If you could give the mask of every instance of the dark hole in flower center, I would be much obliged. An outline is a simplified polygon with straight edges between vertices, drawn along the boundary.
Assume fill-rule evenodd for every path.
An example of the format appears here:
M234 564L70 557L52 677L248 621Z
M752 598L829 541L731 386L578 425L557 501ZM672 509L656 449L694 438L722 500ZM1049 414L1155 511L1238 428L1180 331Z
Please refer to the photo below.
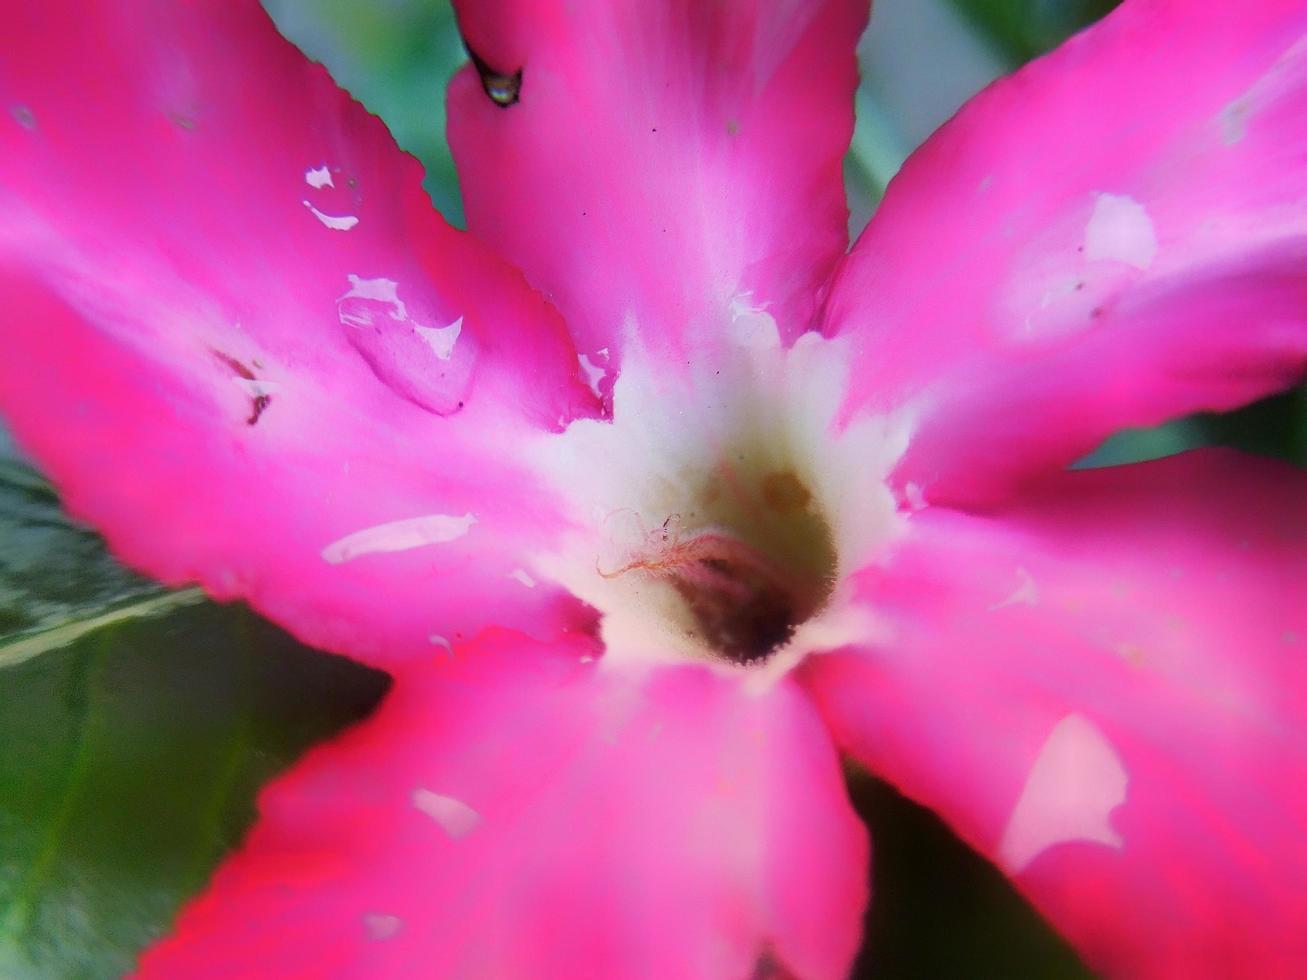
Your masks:
M793 635L796 626L803 618L797 597L756 569L722 558L702 559L691 574L677 575L672 582L697 622L702 640L726 660L745 665L762 662L775 650L785 645Z
M497 70L490 65L475 51L465 44L466 49L473 64L478 73L484 93L497 105L506 109L519 101L523 72L521 68L510 74Z
M690 635L714 656L743 666L762 663L791 640L798 626L816 614L826 602L834 583L835 553L830 531L806 486L790 471L772 471L758 480L739 480L737 470L729 480L709 479L695 496L693 510L673 515L650 537L644 549L622 567L602 574L608 578L634 573L666 582L683 603Z

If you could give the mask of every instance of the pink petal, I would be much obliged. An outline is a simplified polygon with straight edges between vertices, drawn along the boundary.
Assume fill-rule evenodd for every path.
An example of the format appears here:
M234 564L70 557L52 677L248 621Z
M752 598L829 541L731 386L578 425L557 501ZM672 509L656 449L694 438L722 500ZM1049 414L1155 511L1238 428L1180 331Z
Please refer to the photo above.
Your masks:
M319 748L260 797L261 822L202 897L185 909L173 935L145 955L140 971L146 977L424 976L479 977L746 977L761 960L812 978L843 976L856 950L865 890L866 834L847 803L836 755L809 701L789 682L758 696L696 665L624 674L581 662L575 649L540 650L505 631L440 664L405 666L378 714L336 742Z
M385 129L286 42L254 2L61 2L10 11L0 66L0 305L6 356L0 362L0 410L57 484L72 511L103 528L119 556L169 582L200 581L217 596L244 596L311 642L375 660L430 653L436 629L450 638L497 621L549 632L585 621L575 601L550 588L527 589L510 578L529 553L561 530L554 503L516 463L524 442L598 406L579 378L576 355L557 316L507 266L441 220L420 188L421 167L396 149Z
M488 98L472 65L450 84L449 132L472 230L504 251L564 311L582 354L617 357L632 331L650 348L673 359L735 331L792 337L809 326L818 288L848 244L841 165L853 125L852 95L856 82L855 45L866 18L866 0L760 0L705 4L698 0L553 3L534 0L471 0L456 5L469 46L490 68L507 76L522 70L518 102L505 108Z
M911 530L885 566L861 573L862 596L879 614L886 638L874 646L819 656L804 666L804 677L841 743L857 759L945 817L967 841L996 860L1095 967L1109 975L1152 977L1300 976L1307 968L1307 686L1307 510L1307 473L1222 451L1203 451L1128 468L1062 473L1035 488L1027 503L976 515L929 507L913 516Z
M936 501L991 497L1011 476L1076 459L1120 427L1146 425L1195 410L1231 408L1301 379L1307 359L1307 8L1298 0L1237 4L1183 0L1134 0L1054 53L983 92L910 159L833 286L826 330L857 333L864 351L852 406L910 406L919 429L896 477Z

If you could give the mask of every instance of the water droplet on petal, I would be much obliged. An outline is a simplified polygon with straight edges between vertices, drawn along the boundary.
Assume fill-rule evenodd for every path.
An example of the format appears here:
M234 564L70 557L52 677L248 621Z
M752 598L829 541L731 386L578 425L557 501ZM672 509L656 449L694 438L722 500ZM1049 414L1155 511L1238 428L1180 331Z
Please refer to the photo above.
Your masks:
M365 928L370 938L377 941L389 940L399 933L403 925L402 919L398 916L386 914L366 914L363 918Z
M347 231L358 225L360 219L354 215L332 215L324 213L311 204L308 200L303 200L303 204L324 226L332 230Z
M350 289L337 301L338 316L348 338L379 379L398 394L425 409L441 416L453 414L464 406L478 353L473 339L465 335L463 317L456 318L443 327L428 326L422 320L440 322L443 318L416 310L411 314L408 305L400 298L398 282L385 278L369 279L350 274Z
M999 860L1012 873L1020 873L1037 856L1054 845L1075 841L1095 843L1119 850L1124 844L1123 836L1111 825L1111 812L1125 801L1129 779L1119 754L1098 727L1080 714L1069 714L1057 723L1042 746L1011 814L999 847Z
M308 196L300 201L325 227L334 230L349 231L360 223L359 210L362 203L362 196L358 191L358 181L350 175L338 183L337 178L343 175L341 169L324 164L307 168L303 174L304 183L311 189Z
M413 329L429 346L439 359L447 362L452 357L454 346L462 330L463 318L461 316L447 326L439 328L427 327L415 324Z
M452 838L456 840L465 837L477 828L482 820L480 814L461 800L423 788L417 788L412 792L411 800L414 807L432 819Z
M1126 195L1103 193L1097 196L1091 216L1085 230L1084 255L1089 262L1109 260L1121 262L1145 271L1151 266L1158 253L1158 240L1153 222L1146 208L1138 201Z
M478 73L484 92L496 105L506 109L519 101L522 82L523 72L521 68L511 73L499 71L492 67L472 49L468 48L469 56Z
M578 361L586 383L589 388L596 397L602 397L601 384L607 373L606 367L601 363L597 363L588 355L583 353L578 355ZM606 361L607 349L596 353L596 357Z
M527 588L535 588L537 584L536 580L527 572L523 569L517 568L508 576Z
M305 182L311 187L315 189L321 189L325 187L334 187L333 179L329 168L325 165L319 167L307 169L304 176Z
M448 543L465 536L478 521L473 514L467 513L458 517L447 515L428 515L394 521L356 531L326 546L321 553L323 559L330 564L341 564L368 554L399 552L434 544Z

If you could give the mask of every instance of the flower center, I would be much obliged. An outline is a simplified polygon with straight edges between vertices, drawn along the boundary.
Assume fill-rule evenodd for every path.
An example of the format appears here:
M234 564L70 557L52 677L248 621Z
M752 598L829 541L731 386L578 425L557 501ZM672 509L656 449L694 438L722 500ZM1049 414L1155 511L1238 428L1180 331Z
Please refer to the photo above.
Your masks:
M687 494L687 510L669 515L660 526L647 533L621 564L611 570L598 566L599 575L610 580L626 576L642 579L644 588L668 585L684 604L686 635L729 662L746 665L760 662L790 641L797 626L812 617L828 599L835 579L835 552L830 530L815 506L813 494L792 470L774 470L755 480L748 467L749 453L738 452Z
M840 425L839 409L846 386L846 347L838 342L807 334L791 348L738 346L697 357L690 368L663 366L636 351L628 353L614 388L611 421L577 420L541 449L540 466L572 504L576 529L555 553L538 556L535 566L601 611L605 657L653 659L694 657L733 670L796 660L812 649L840 642L840 623L847 624L852 596L847 578L881 548L897 527L898 515L884 478L904 446L895 426L880 418Z

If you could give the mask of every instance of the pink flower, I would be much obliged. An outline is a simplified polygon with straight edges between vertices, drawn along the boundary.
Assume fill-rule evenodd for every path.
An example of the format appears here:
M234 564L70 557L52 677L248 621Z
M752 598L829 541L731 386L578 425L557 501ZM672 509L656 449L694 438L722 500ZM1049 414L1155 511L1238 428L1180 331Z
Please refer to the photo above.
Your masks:
M53 0L9 8L0 64L0 408L79 514L100 526L120 557L162 579L245 599L310 642L388 669L395 684L377 714L266 788L258 827L140 967L144 976L746 977L756 970L839 977L858 948L868 841L843 792L840 751L939 812L973 847L993 858L1098 970L1130 976L1289 976L1307 972L1307 479L1297 470L1216 450L1096 472L1064 469L1112 432L1202 409L1227 409L1298 381L1307 363L1307 3L1132 0L1094 29L979 96L909 161L866 233L847 256L841 176L864 1L467 0L462 25L478 60L451 83L450 126L472 234L451 230L428 205L416 163L396 150L384 129L277 35L252 0Z

